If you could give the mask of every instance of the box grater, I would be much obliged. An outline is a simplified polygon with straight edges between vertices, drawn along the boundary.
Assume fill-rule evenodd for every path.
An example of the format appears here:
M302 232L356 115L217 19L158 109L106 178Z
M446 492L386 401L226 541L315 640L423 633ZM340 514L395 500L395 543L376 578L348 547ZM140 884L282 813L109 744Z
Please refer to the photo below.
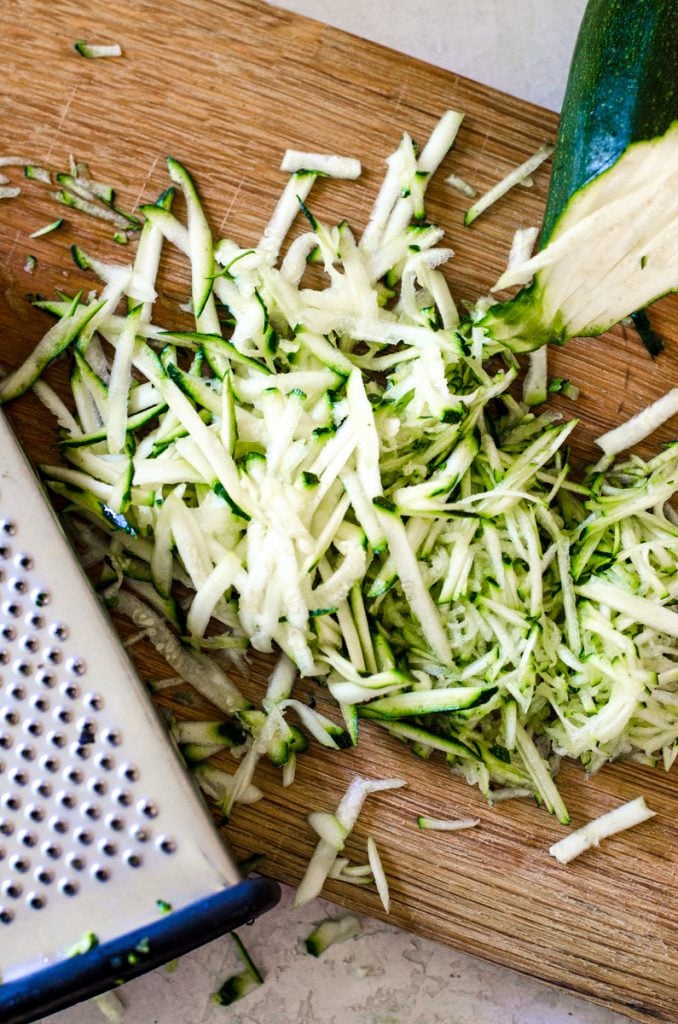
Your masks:
M245 922L277 902L278 886L266 878L241 879L233 860L214 829L207 808L184 769L106 615L75 558L53 512L4 417L0 413L0 971L0 1020L5 1024L25 1024L150 969ZM89 935L75 956L71 948Z

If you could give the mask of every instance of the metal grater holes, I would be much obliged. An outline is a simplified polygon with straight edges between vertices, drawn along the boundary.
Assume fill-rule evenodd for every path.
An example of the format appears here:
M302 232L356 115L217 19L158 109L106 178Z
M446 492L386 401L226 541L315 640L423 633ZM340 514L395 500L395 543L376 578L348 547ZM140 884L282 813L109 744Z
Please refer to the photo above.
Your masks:
M173 837L154 833L153 822L160 812L155 802L133 788L140 780L139 769L126 757L123 732L105 718L105 699L92 685L86 660L69 647L69 625L49 614L53 596L37 576L33 557L20 547L20 528L13 518L1 517L0 526L0 926L15 921L22 907L39 912L53 898L70 898L84 891L84 886L106 884L118 871L139 869L150 854L171 855L177 847Z

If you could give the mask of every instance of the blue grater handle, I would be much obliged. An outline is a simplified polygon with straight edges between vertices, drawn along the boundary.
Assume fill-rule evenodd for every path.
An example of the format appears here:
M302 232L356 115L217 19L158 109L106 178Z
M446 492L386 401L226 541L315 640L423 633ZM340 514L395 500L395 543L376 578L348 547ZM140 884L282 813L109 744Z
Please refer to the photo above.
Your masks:
M0 985L0 1019L3 1024L28 1024L80 1001L97 995L161 965L250 921L276 904L281 896L277 882L264 877L255 877L235 884L179 910L166 914L150 925L109 941L86 952L52 964L25 977Z

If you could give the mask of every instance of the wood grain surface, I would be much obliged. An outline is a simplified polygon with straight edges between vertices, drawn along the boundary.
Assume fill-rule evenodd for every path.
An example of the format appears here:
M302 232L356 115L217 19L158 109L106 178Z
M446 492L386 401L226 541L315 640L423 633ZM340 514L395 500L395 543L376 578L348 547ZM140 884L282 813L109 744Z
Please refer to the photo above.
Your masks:
M504 266L514 228L540 222L549 167L541 168L533 188L518 188L466 230L461 219L467 201L443 182L454 170L483 191L555 134L555 115L336 31L250 0L120 0L115 4L13 0L0 6L2 150L59 170L67 170L69 155L88 161L96 178L116 184L122 206L152 200L168 183L163 160L169 153L183 160L195 176L217 236L226 233L245 245L256 242L285 180L278 165L285 147L341 152L360 158L365 172L358 183L322 181L314 194L314 213L335 220L345 216L357 231L365 224L388 155L404 130L422 141L443 111L451 106L467 113L455 148L430 188L427 216L443 226L456 255L448 270L452 291L459 303L485 294ZM408 788L369 798L348 852L359 856L370 831L383 853L394 905L389 919L411 930L577 992L642 1021L678 1022L677 849L678 775L631 765L610 766L589 780L577 765L565 764L558 779L576 826L642 792L658 817L562 868L546 852L567 830L531 803L515 801L491 807L434 758L426 764L366 723L358 749L322 757L316 749L299 759L298 783L283 791L277 770L264 766L260 781L267 798L252 808L237 809L226 835L236 854L266 853L266 870L281 881L298 882L314 841L304 817L310 808L332 809L355 772L375 777L403 776ZM63 230L33 241L28 234L60 215L45 186L23 179L21 169L7 171L24 190L18 199L0 202L0 360L15 366L48 327L47 317L30 306L27 295L94 285L71 264L67 247L76 240L103 258L124 260L108 228L69 211ZM678 382L678 306L674 296L655 307L654 325L667 341L666 353L652 362L632 330L619 328L597 341L575 341L552 355L553 373L568 377L582 389L580 402L559 401L564 412L581 418L572 442L578 460L596 458L593 438ZM32 459L54 454L54 423L30 395L7 412ZM482 820L477 830L450 834L418 832L417 813L443 817L474 815ZM381 916L376 893L330 882L326 892L340 904ZM86 61L72 49L75 39L122 44L123 57ZM180 260L169 259L163 271L162 292L175 298L187 296L187 276ZM196 719L205 713L180 688L164 698L164 705ZM269 664L256 656L242 685L253 698L261 692ZM167 673L150 649L138 647L140 672L149 678ZM643 448L648 453L677 432L675 419ZM39 260L32 276L23 269L29 252ZM62 364L51 375L58 387L66 372Z

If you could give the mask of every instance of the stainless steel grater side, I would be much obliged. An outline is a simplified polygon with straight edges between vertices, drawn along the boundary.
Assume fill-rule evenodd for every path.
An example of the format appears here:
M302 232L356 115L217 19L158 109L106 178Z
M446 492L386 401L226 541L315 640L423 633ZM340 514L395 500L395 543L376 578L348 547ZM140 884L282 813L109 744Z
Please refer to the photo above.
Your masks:
M106 615L77 562L55 516L4 417L0 413L0 972L0 1019L5 1024L25 1024L169 960L245 922L277 902L278 885L262 877L243 881L211 822L209 813L175 752ZM82 954L71 950L87 934Z

